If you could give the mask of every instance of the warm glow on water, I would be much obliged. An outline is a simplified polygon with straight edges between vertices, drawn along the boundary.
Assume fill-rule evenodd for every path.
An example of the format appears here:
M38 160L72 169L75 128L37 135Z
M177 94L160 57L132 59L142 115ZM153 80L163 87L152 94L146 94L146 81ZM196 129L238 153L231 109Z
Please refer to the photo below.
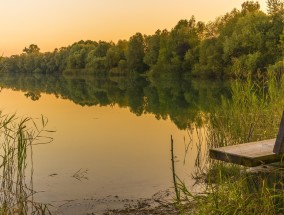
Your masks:
M0 94L1 108L5 114L16 112L18 116L30 116L34 118L38 117L42 114L49 119L48 129L57 131L52 134L54 141L47 145L39 145L34 147L33 155L34 159L34 190L43 192L36 195L37 199L44 202L58 202L69 199L81 199L93 197L104 197L110 195L126 198L133 198L150 197L157 192L172 187L172 180L170 146L170 135L173 135L175 143L175 154L178 160L178 174L186 180L190 180L190 175L193 170L194 162L196 155L196 150L194 146L188 152L185 167L182 163L185 152L184 137L188 142L189 138L187 131L179 130L174 123L169 120L158 120L151 114L137 116L129 111L129 109L109 106L103 107L98 106L84 107L77 105L70 101L57 98L53 95L42 94L41 98L37 101L28 100L22 92L3 89ZM79 181L71 176L80 169L88 171L87 176L88 180Z

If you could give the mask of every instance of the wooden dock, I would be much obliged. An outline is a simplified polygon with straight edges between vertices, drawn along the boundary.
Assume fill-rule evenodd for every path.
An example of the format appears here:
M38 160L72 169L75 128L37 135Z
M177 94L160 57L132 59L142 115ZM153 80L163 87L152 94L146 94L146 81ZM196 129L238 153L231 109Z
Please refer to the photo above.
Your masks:
M270 139L266 140L235 145L217 148L209 150L209 155L211 158L223 161L250 167L257 166L263 164L267 164L275 162L284 161L284 111L283 111L278 133L276 139Z
M217 148L209 150L209 154L211 158L223 161L241 165L251 167L275 162L279 162L283 156L283 154L277 154L273 152L274 147L276 139L270 139L266 140L235 145Z

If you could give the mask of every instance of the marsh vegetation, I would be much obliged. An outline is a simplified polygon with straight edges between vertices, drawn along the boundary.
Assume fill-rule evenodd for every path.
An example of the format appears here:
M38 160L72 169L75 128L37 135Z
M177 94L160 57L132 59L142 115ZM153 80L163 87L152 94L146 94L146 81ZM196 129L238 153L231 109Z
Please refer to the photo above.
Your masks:
M46 135L51 131L46 130L47 120L43 117L39 120L24 117L22 118L15 115L5 115L0 112L0 213L5 215L20 214L24 215L27 214L50 214L48 205L35 201L34 196L36 193L33 188L33 147L38 144L43 144L48 143L53 139Z
M190 191L184 182L177 177L178 181L175 185L178 187L176 204L183 214L226 214L282 214L284 210L283 167L282 161L271 165L263 165L259 167L251 168L243 167L210 159L208 159L208 152L206 149L203 159L203 165L196 165L197 170L194 176L199 184L201 188L199 193L195 194ZM205 121L204 140L196 144L206 144L207 149L209 148L231 145L271 138L275 138L278 130L284 103L283 95L284 85L284 80L282 76L280 79L271 74L267 77L252 81L249 77L247 80L235 80L232 84L231 90L232 94L231 99L223 98L220 106L213 108L211 112L203 116Z

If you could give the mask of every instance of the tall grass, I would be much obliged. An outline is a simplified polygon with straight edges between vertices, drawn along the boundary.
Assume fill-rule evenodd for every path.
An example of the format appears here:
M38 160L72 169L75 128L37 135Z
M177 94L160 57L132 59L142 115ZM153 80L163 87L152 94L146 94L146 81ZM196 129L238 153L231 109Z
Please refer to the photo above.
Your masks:
M32 178L33 174L32 159L32 148L34 144L48 143L52 141L52 138L46 136L46 132L52 132L45 129L48 121L43 117L37 122L30 118L19 118L15 115L5 115L0 112L0 214L10 215L11 214L48 214L50 213L47 205L35 202L33 197L36 192L33 189ZM30 178L26 175L30 170ZM32 162L28 165L28 160Z
M214 160L208 159L208 163L202 167L202 171L198 171L202 180L202 187L199 194L193 195L182 180L178 180L177 185L180 199L177 199L177 205L181 210L181 214L270 214L284 214L284 180L282 163L272 166L256 168L251 169ZM284 78L279 78L271 73L267 77L252 81L249 76L247 80L236 80L232 85L232 95L230 99L223 98L220 107L214 109L208 114L204 131L207 147L210 148L236 144L252 141L276 137L281 117L284 107Z

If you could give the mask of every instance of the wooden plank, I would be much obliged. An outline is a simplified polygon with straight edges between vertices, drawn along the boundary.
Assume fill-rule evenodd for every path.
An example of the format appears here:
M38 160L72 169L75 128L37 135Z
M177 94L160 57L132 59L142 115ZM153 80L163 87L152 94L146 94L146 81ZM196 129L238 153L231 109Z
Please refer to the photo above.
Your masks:
M281 154L284 153L284 111L283 111L281 120L278 133L277 136L274 147L273 152L277 154Z
M227 162L238 164L251 167L280 161L283 155L274 153L273 151L275 143L275 139L265 140L261 141L235 145L231 146L222 147L214 149L209 149L209 154L211 158L221 160Z

